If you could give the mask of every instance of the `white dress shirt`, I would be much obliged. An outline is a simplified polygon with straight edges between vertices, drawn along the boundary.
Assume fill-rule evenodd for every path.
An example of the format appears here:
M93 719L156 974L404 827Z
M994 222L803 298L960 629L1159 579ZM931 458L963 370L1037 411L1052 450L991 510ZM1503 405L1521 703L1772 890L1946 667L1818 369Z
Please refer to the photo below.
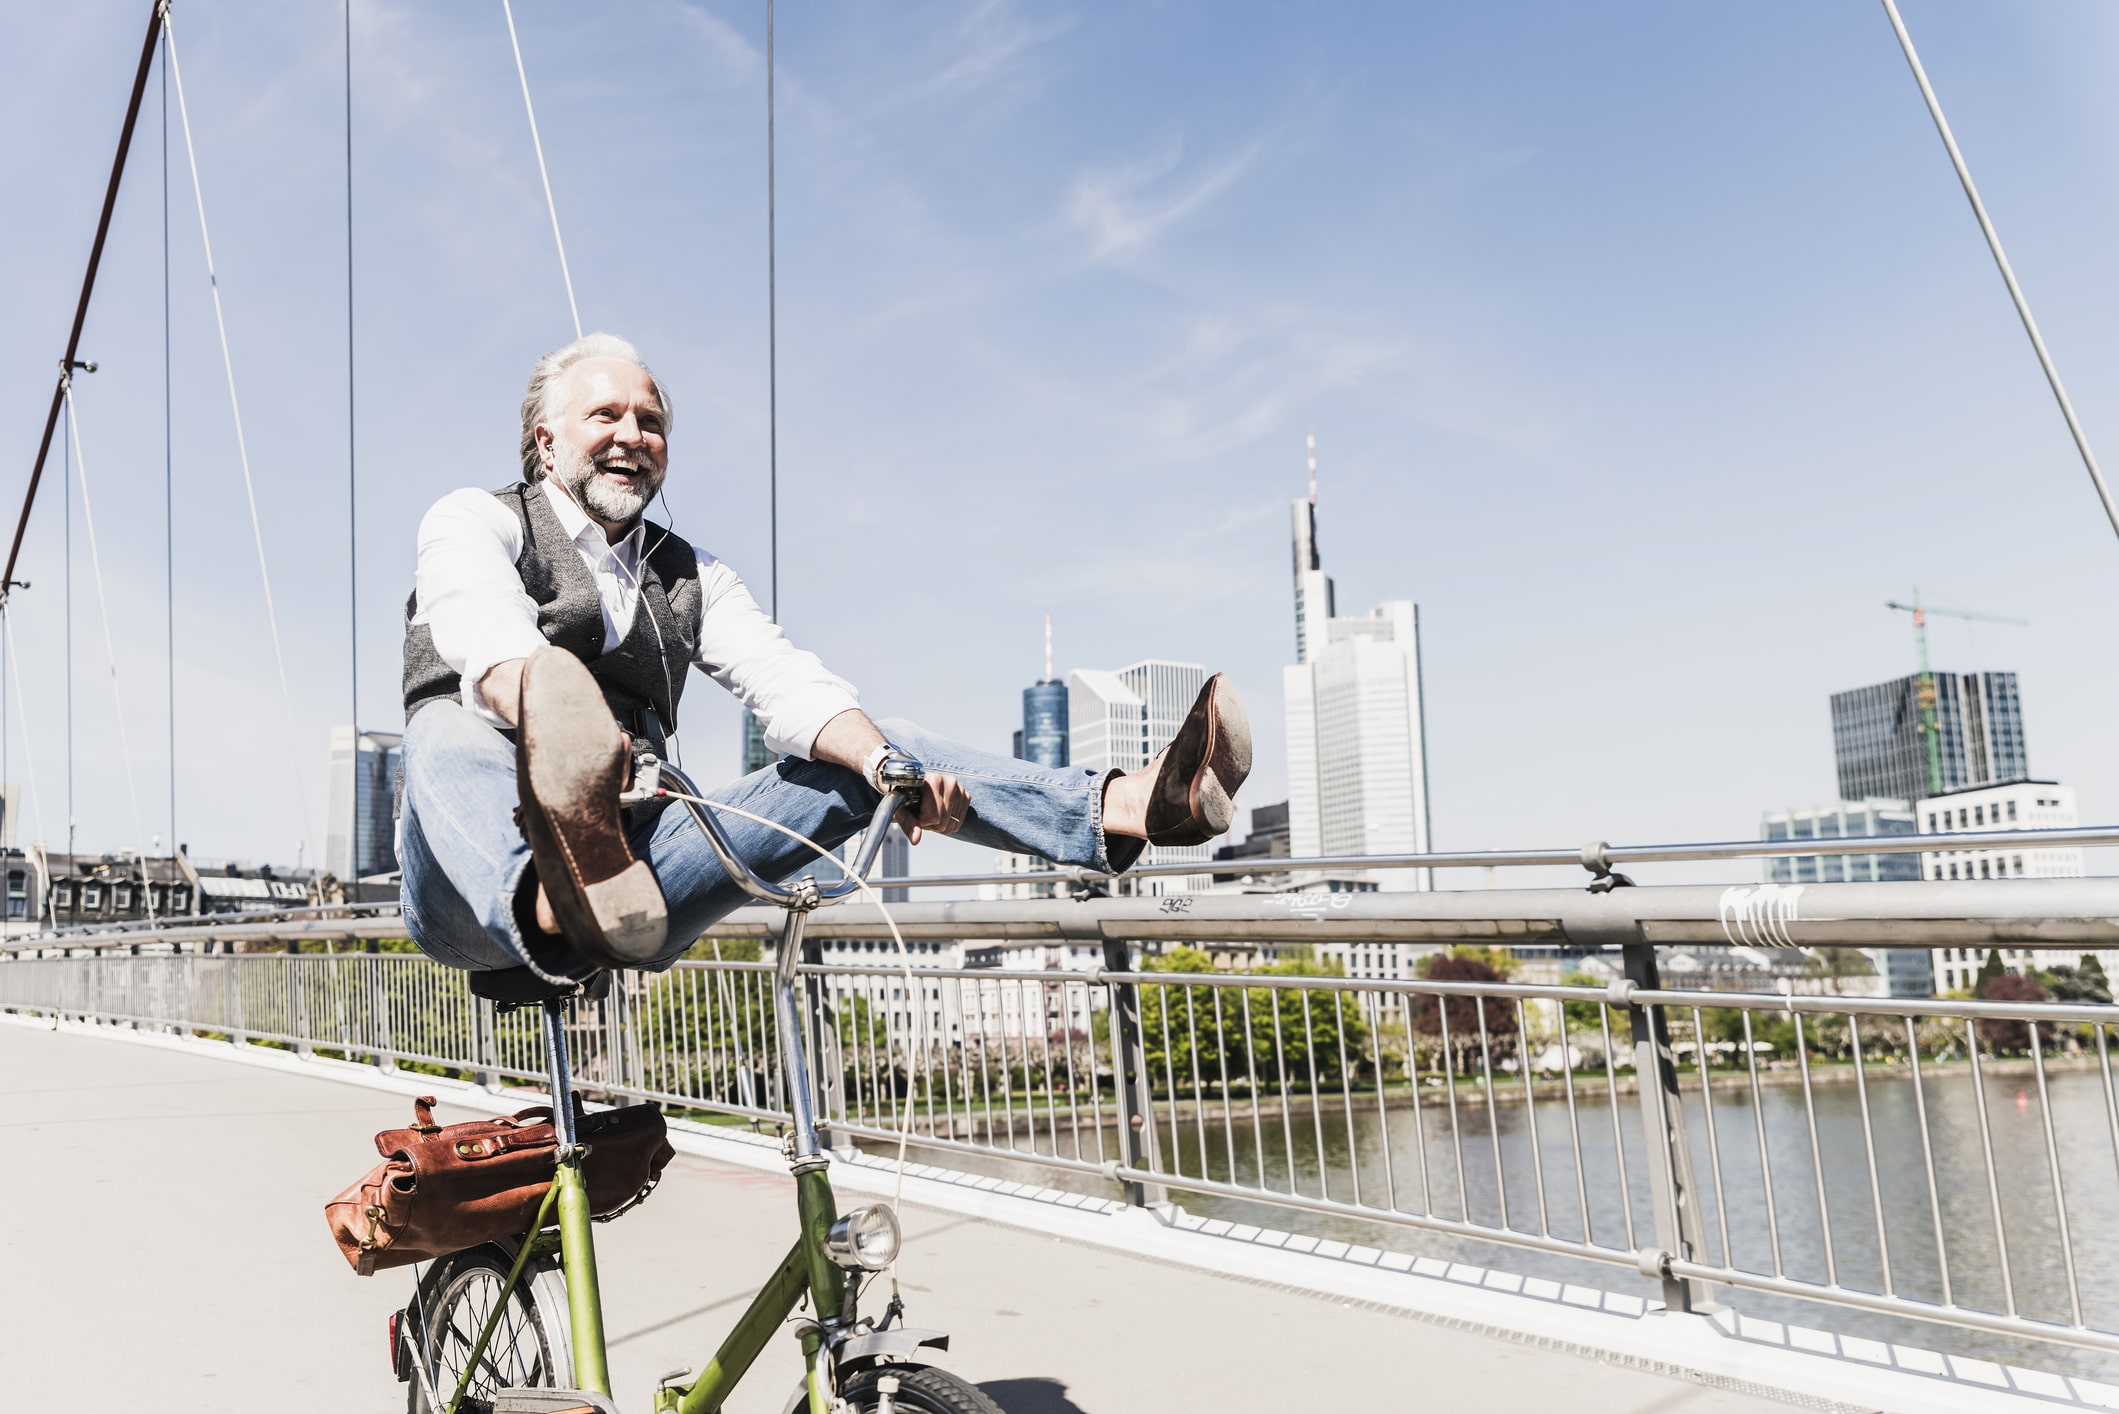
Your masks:
M523 551L524 531L515 513L489 491L469 488L450 492L429 510L419 526L414 623L430 628L436 653L462 677L462 701L478 718L503 729L506 725L476 687L493 666L549 646L537 625L538 606L525 591L516 563ZM826 670L816 656L793 646L757 603L734 571L704 550L696 550L703 613L694 663L760 717L769 750L808 759L818 730L831 718L858 705L858 694L849 683ZM538 485L596 581L605 625L604 652L614 651L629 631L639 603L644 524L613 546L601 528L549 477Z

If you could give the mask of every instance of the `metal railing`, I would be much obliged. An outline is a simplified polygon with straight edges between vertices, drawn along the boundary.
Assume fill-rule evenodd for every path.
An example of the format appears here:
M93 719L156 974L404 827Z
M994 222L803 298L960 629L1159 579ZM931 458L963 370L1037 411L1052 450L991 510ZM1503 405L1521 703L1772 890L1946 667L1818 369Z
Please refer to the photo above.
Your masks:
M816 1110L838 1143L907 1141L944 1164L1118 1186L1136 1204L1167 1199L1257 1222L1266 1208L1305 1213L1314 1230L1353 1237L1395 1228L1640 1274L1673 1309L1701 1309L1716 1287L2119 1353L2119 1282L2103 1276L2119 1238L2119 1101L2110 1052L2119 1006L1686 991L1660 986L1656 941L2096 947L2119 945L2119 880L2033 882L1816 886L1772 918L1731 905L1732 889L1666 888L1331 896L1311 910L1258 896L923 905L894 909L908 938L1045 938L1072 950L1071 971L805 963ZM156 952L115 945L0 962L0 1009L192 1031L395 1065L439 1066L487 1082L540 1080L543 1056L533 1013L497 1014L470 996L460 974L408 953ZM710 960L634 975L572 1019L578 1083L593 1092L761 1121L786 1118L767 963ZM1611 974L1602 985L1344 977L1296 953L1259 972L1194 972L1203 956L1156 960L1151 946L1244 939L1318 943L1507 942L1571 947ZM811 943L874 937L880 920L851 905L816 915ZM740 915L716 933L729 938L769 922Z
M1296 877L1368 871L1581 867L1601 881L1622 882L1618 866L1657 862L1711 862L1821 855L1878 855L1994 849L2018 850L2119 846L2119 825L2033 830L1975 830L1922 835L1621 845L1592 840L1576 849L1552 848L1387 855L1252 858L1133 866L1126 877L1272 874ZM16 932L0 927L0 952L101 940L120 941L319 937L374 938L392 936L401 912L396 902L369 902L122 920ZM1070 887L1091 898L1116 875L1074 867L1019 872L872 878L874 889L1046 885ZM349 932L336 926L352 919L367 925Z

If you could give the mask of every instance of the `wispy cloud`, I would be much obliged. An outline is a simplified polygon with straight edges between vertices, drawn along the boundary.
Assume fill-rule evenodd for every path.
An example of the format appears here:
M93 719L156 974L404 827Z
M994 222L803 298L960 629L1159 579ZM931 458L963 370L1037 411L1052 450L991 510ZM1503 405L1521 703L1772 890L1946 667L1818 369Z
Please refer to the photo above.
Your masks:
M1099 261L1131 259L1146 253L1158 239L1232 190L1254 169L1268 144L1260 140L1202 172L1186 171L1184 139L1175 136L1145 156L1126 163L1084 173L1075 181L1068 203L1068 223L1087 240L1091 259Z
M952 98L988 90L997 86L1034 82L1037 68L1032 61L1035 51L1075 29L1077 18L1069 13L1026 18L1010 0L983 0L954 28L947 45L951 55L941 69L908 87L900 96L900 103Z

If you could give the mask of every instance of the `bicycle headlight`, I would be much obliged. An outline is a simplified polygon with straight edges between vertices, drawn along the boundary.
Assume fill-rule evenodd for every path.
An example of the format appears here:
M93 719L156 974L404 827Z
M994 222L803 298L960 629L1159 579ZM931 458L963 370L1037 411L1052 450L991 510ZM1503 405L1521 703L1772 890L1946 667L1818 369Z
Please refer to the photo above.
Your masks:
M837 1264L846 1269L884 1270L894 1262L899 1251L901 1236L897 1217L887 1204L877 1203L852 1210L839 1217L828 1230L825 1240L826 1254Z

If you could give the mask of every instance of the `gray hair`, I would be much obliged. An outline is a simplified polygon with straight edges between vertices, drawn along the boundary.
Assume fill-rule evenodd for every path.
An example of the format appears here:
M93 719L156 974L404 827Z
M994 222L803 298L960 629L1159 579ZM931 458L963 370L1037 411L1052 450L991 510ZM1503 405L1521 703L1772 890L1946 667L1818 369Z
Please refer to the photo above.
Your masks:
M521 461L525 480L536 483L545 474L535 435L536 426L563 411L558 405L562 375L575 364L593 358L616 358L640 368L653 381L666 433L673 421L670 400L663 384L628 341L606 332L591 333L542 356L534 365L522 405Z

